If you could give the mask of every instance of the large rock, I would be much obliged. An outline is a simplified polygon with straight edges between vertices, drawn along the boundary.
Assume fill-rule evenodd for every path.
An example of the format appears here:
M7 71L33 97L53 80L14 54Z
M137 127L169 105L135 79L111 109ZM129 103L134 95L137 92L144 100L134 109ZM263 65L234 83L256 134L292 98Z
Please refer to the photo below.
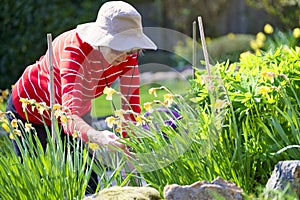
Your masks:
M213 200L217 199L232 200L241 200L242 198L242 189L238 187L233 183L226 181L221 178L218 177L218 178L211 182L211 183L204 181L200 181L193 184L192 185L180 186L176 184L169 185L165 186L164 191L164 198L167 200Z
M92 197L86 197L82 200L160 200L160 194L156 189L149 187L132 187L128 186L124 187L114 186L115 187L108 188L101 191L96 195Z
M271 176L266 185L266 192L274 190L284 190L289 183L290 185L290 191L287 192L296 192L297 195L300 200L300 161L298 160L292 160L290 161L282 161L275 165L275 167Z

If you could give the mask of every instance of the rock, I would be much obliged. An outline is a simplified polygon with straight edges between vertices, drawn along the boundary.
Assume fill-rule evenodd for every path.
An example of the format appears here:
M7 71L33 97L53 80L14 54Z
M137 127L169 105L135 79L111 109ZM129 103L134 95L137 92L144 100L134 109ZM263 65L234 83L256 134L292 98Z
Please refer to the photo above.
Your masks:
M226 181L219 177L210 183L206 181L199 181L191 185L181 186L174 184L165 186L164 191L164 196L165 200L212 200L216 199L233 200L242 200L242 189L241 189L233 183Z
M282 161L277 164L276 164L271 176L266 185L266 192L270 191L271 190L284 190L287 185L290 184L290 188L291 190L287 192L296 192L299 200L300 196L300 161L298 160L292 160L290 161Z
M159 200L161 199L160 194L156 189L149 187L132 187L128 186L124 187L114 186L115 187L108 188L101 191L96 195L92 197L86 197L82 200L134 200Z

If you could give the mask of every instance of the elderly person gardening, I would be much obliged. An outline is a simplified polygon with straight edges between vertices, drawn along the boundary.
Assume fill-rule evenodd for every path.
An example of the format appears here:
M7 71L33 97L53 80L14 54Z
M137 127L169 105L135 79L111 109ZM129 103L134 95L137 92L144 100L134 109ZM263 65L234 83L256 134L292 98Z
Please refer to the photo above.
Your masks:
M82 141L95 143L103 147L110 146L124 148L116 135L108 130L98 131L89 125L91 120L90 114L92 99L101 96L105 87L110 86L118 77L120 81L120 91L125 97L129 103L124 103L122 109L131 109L139 114L140 110L139 87L138 54L141 49L156 49L156 45L143 33L140 15L136 9L127 3L120 1L111 1L102 5L99 11L95 22L78 25L77 28L63 33L53 40L53 48L54 83L55 99L55 103L69 110L69 117L73 119L68 121L67 125L63 125L63 131L62 136L72 135L74 132L79 133L78 136ZM26 108L25 114L22 105L21 98L33 99L37 102L44 102L49 106L50 102L49 85L50 79L49 75L48 56L49 51L37 61L37 62L27 67L23 74L14 86L7 107L7 111L11 111L20 119L24 121L29 121L36 129L39 138L44 148L46 148L46 139L47 135L43 123L45 122L50 130L51 124L50 116L45 111L42 117L36 109L32 109L29 104ZM130 119L130 115L125 115L125 118Z

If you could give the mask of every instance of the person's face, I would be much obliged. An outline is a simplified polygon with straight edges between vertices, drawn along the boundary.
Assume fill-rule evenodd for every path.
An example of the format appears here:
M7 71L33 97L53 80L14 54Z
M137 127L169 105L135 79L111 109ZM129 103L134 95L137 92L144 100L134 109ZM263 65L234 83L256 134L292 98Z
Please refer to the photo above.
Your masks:
M106 47L100 47L100 50L103 56L108 63L112 65L117 65L124 61L128 55L130 55L138 52L140 50L138 49L133 49L126 51L119 51Z

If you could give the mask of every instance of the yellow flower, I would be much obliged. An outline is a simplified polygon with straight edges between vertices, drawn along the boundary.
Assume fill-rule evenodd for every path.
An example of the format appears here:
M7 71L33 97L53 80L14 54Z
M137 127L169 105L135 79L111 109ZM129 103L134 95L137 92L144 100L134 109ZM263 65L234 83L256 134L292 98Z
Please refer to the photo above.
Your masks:
M23 112L25 112L26 108L29 103L29 102L28 98L20 98L20 100L19 100L22 104Z
M14 129L13 131L14 135L16 135L21 136L21 131L17 129Z
M136 122L136 126L139 126L143 124L144 123L142 117L140 116L136 116L135 119L137 123Z
M9 90L7 89L5 90L3 90L2 93L2 97L7 98L7 97L9 94Z
M116 91L112 88L106 86L103 91L103 95L104 94L108 95L106 96L106 100L112 100L112 97L115 92L116 94Z
M300 28L297 28L293 29L293 36L296 38L300 38Z
M53 107L54 112L56 110L61 109L61 105L59 104L54 104Z
M169 94L165 94L164 97L164 104L168 107L170 107L174 100L173 99L173 95L168 93Z
M264 41L260 39L256 39L256 43L259 48L263 47L264 43Z
M123 121L124 119L124 112L123 114L124 110L115 110L114 113L115 116L119 118L121 118L119 119Z
M270 24L266 24L264 27L264 32L268 34L272 34L273 32L273 28Z
M75 138L76 138L80 135L79 134L77 130L74 130L73 134L72 132L72 137Z
M7 132L11 132L10 131L9 127L7 123L2 123L2 125L1 125L3 129Z
M259 49L259 45L258 45L256 40L251 40L250 43L250 47L254 50L255 50ZM242 57L242 54L241 55Z
M108 127L111 128L112 128L114 124L116 119L114 117L110 116L111 117L107 117L105 120L105 122L106 122Z
M225 100L217 99L215 103L215 107L217 110L221 110L221 109L226 107L227 103L227 101Z
M232 40L235 39L235 34L233 33L228 33L227 35L228 39Z
M272 88L267 86L261 86L258 91L258 93L264 96L267 96L268 98L268 93L272 91Z
M19 100L22 104L23 112L25 112L27 105L35 106L33 105L37 102L33 99L23 98L19 98L21 99Z
M94 143L89 143L89 147L92 151L99 150L100 149L98 144Z
M261 76L262 76L264 80L270 80L271 83L275 82L274 81L274 79L276 75L274 72L261 72Z
M0 96L0 103L4 103L2 102L4 101L2 96Z
M45 102L39 102L41 103L37 103L36 106L38 110L38 112L42 115L45 110L48 109L48 108Z
M266 37L264 33L260 32L259 31L256 35L256 39L261 41L265 41L266 39Z
M115 130L115 132L120 133L122 133L122 128L121 127L117 127Z
M276 101L272 98L268 98L267 102L270 104L274 104Z
M152 109L152 103L150 102L146 102L145 104L144 102L144 107L146 111L148 111Z
M35 129L31 126L33 125L29 123L25 123L25 132L28 132L29 133L31 129Z
M10 132L9 137L11 140L14 140L14 136L12 132L11 134Z
M18 127L18 123L17 119L13 119L11 122L11 126L14 128L17 128Z
M66 115L64 114L60 116L60 120L63 124L67 124L67 119L68 119Z
M63 112L60 110L55 110L54 112L54 116L55 116L57 120L58 118L59 117L63 115Z
M154 95L154 97L158 97L157 96L156 92L157 88L150 88L148 91L148 92L150 95Z

